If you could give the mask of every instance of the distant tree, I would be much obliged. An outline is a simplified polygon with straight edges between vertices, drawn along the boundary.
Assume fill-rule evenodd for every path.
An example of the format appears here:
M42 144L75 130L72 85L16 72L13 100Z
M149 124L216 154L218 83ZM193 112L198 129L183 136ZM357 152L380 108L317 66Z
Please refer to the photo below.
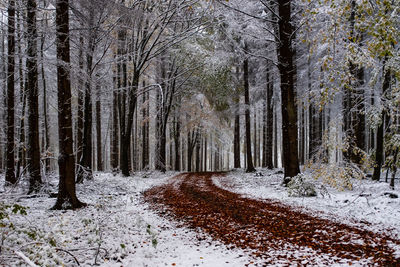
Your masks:
M246 172L255 172L256 170L254 167L252 158L251 145L251 135L250 114L250 109L249 107L250 103L249 92L249 65L248 58L245 58L243 62L243 76L244 88L245 106L246 110L245 111L245 127L246 133L245 131L246 145L246 157L247 163L246 168ZM247 51L247 44L245 44L245 51Z

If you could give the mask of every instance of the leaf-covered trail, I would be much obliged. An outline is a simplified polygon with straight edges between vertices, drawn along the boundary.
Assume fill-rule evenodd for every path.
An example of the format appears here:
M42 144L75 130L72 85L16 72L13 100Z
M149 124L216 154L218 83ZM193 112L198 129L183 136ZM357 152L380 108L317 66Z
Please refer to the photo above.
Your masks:
M193 228L200 228L214 239L219 240L226 244L252 251L255 257L262 260L264 264L279 263L303 264L366 263L387 266L400 266L400 259L396 258L393 246L400 246L400 240L379 233L375 233L368 230L313 216L275 201L249 199L215 186L212 181L212 176L222 176L224 173L186 173L175 177L167 184L153 188L145 192L144 197L160 214L173 217L184 225ZM318 255L329 255L322 258Z

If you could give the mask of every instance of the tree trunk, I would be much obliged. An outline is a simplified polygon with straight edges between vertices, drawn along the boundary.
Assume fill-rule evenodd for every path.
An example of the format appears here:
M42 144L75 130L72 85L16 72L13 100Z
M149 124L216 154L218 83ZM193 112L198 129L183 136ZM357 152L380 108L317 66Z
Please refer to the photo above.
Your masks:
M84 102L84 118L83 133L82 152L82 156L78 170L77 177L78 175L77 182L79 183L86 179L90 180L93 179L92 163L93 157L92 131L93 129L93 116L92 91L93 57L95 49L95 39L94 35L91 29L90 31L87 48L86 59L86 76ZM93 12L90 12L90 16L88 25L89 29L93 28Z
M267 76L267 98L266 100L267 118L266 149L266 167L269 169L273 169L274 166L273 161L273 123L274 119L273 100L273 82L270 76L270 73L268 69Z
M234 130L234 168L241 168L240 155L240 116L238 113L238 111L237 110L235 115Z
M175 171L179 171L181 170L180 161L180 136L181 126L179 110L175 110L174 123L174 135L175 153L175 164L174 169Z
M58 108L59 149L59 183L57 201L52 209L77 209L86 205L79 201L76 196L75 179L75 163L73 151L72 117L71 106L71 95L70 72L69 68L70 60L69 29L69 0L56 0L56 22L57 30L56 35L57 57L58 62L57 67Z
M298 151L298 138L297 115L297 111L295 102L294 79L294 67L293 60L294 54L292 37L294 33L291 18L291 0L278 0L279 12L279 38L280 44L278 47L278 67L280 72L281 82L282 127L283 149L284 183L285 185L295 176L300 172L299 168Z
M2 104L6 109L7 105L7 98L6 94L7 86L7 62L8 58L6 56L5 49L6 43L5 45L5 41L6 35L4 27L1 32L1 55L2 63L0 76L2 81ZM6 129L1 131L0 132L0 170L2 174L6 167L5 160L7 156L5 154L6 150L7 136L6 130L7 132L7 113L5 109L4 109L1 115L0 125L1 129Z
M16 171L16 178L19 179L25 171L26 163L26 143L25 124L27 95L26 94L26 83L24 75L23 58L22 45L21 47L22 39L21 33L23 32L22 27L22 22L20 18L19 13L17 13L18 28L17 31L17 39L21 41L18 42L19 64L19 76L20 98L20 102L22 103L22 107L20 119L19 132L19 136L18 145L16 146L18 155L17 154ZM21 173L21 168L23 169Z
M149 99L147 98L148 94L148 92L143 92L142 97L142 168L144 169L149 167L149 148L148 144L149 134L148 130L149 124L149 116L148 112L149 104ZM143 88L147 87L146 86L146 84L144 80L143 82Z
M27 85L29 114L28 119L29 128L28 137L28 168L30 176L29 182L30 184L29 189L29 193L36 192L40 189L42 182L40 168L40 154L39 131L38 90L38 75L37 52L37 41L36 18L36 0L27 0L27 24L28 54L26 62L27 68Z
M119 153L118 149L119 145L119 139L118 118L118 101L117 90L119 87L115 88L117 85L117 77L114 77L113 90L112 111L112 124L111 137L112 135L111 142L111 153L110 157L111 161L111 168L113 173L116 173L119 163L118 157Z
M199 138L197 138L196 145L196 159L195 164L196 172L200 172L200 162L201 164L200 156L201 140L201 133Z
M254 107L253 124L253 128L254 138L253 142L254 154L254 166L258 166L258 159L257 150L258 152L257 145L257 111L255 105Z
M76 153L77 157L76 159L77 167L76 169L79 177L80 167L81 169L80 163L83 159L83 142L84 112L83 114L84 106L84 82L83 78L84 72L84 55L83 57L84 42L83 33L80 33L79 40L80 45L79 50L78 63L79 67L78 82L78 90L77 109L76 132Z
M188 147L187 145L187 171L190 172L192 171L192 162L193 148L191 144L192 142L191 137L191 133L189 130L187 140Z
M274 161L274 167L277 168L278 168L278 133L277 114L275 111L274 115L274 119L273 123L274 127ZM274 105L276 108L276 103Z
M100 81L97 81L96 92L97 93L96 98L96 128L97 156L97 169L98 171L102 171L104 170L103 166L102 153L102 138L101 131L102 127L101 122L101 88Z
M120 133L121 138L120 147L120 163L121 171L122 175L126 177L130 175L129 168L130 170L129 161L129 157L131 142L131 136L137 99L136 94L136 90L139 84L139 73L133 73L133 79L132 84L130 89L126 89L130 93L126 95L123 95L119 105L125 106L120 111ZM122 62L123 83L123 87L127 88L127 67L126 62ZM127 112L125 115L125 110Z
M365 151L365 113L364 109L365 105L364 88L363 89L364 81L364 71L362 67L350 60L349 65L349 70L352 78L349 82L351 88L346 88L345 99L345 111L344 115L345 123L345 131L349 140L349 148L347 153L345 153L345 157L349 160L357 164L362 164L362 155L358 150L360 149ZM355 25L357 13L357 7L356 0L351 0L350 22L350 30L351 42L354 43L358 42Z
M253 165L251 146L251 132L250 128L251 128L250 122L249 95L249 74L248 59L246 58L243 63L244 77L243 76L244 82L245 106L246 106L245 117L246 139L246 149L247 167L246 172L254 172L256 171ZM245 43L245 49L247 52L247 46Z
M380 180L382 164L383 164L384 148L383 143L384 145L384 128L386 121L386 113L384 109L383 110L381 115L382 121L381 123L378 127L377 132L375 162L374 171L372 176L372 180L378 181ZM382 95L384 95L387 89L388 90L389 89L391 81L391 73L388 69L386 65L387 60L386 57L383 63L383 74L384 78L382 88Z
M48 113L47 90L47 85L45 73L44 62L44 53L45 37L45 33L42 33L41 40L40 53L41 51L41 77L43 88L42 102L43 104L43 128L44 134L43 141L43 152L45 156L45 171L46 173L50 171L50 150L49 152L50 146L49 128L48 117ZM42 23L42 27L47 26L48 26L47 18L47 14L45 14ZM44 6L47 6L47 3L45 2Z
M23 169L21 173L21 168L24 169L26 165L26 140L25 142L26 136L25 131L26 101L26 96L25 87L23 84L23 76L21 84L22 84L21 90L21 94L20 98L22 105L20 124L19 135L19 140L18 151L16 169L16 175L15 173L17 180L24 173ZM20 75L22 72L21 70ZM22 65L21 68L22 70Z
M6 175L5 177L6 183L15 184L18 182L15 176L15 152L14 154L15 146L14 140L15 124L14 120L15 112L15 90L14 86L15 56L15 0L9 0L8 9L8 53L7 76L7 140L6 163Z

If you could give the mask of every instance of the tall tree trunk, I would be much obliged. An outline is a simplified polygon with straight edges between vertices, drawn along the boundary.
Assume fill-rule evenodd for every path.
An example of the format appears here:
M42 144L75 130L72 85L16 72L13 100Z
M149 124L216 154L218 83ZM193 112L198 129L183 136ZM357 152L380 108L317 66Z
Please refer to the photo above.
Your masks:
M24 170L21 171L21 168L24 169L26 165L26 145L25 124L26 102L26 97L25 86L23 85L20 98L22 105L20 124L19 133L19 140L18 151L16 169L16 178L19 178L24 172Z
M76 151L77 159L76 157L77 167L77 173L79 174L81 168L80 163L82 161L83 151L83 142L84 112L83 114L84 106L83 108L84 100L84 82L83 78L84 72L84 55L83 57L84 41L83 34L81 31L79 38L79 44L80 42L78 61L79 68L78 81L78 91L77 108L76 131Z
M121 171L122 175L126 177L130 175L129 168L130 170L129 161L129 157L131 142L131 136L133 124L137 98L136 93L139 83L139 73L133 73L133 79L132 83L131 88L127 88L127 64L123 60L122 64L123 84L123 88L126 88L128 94L123 95L119 105L124 107L120 111L120 133L121 138L120 147L120 163Z
M240 116L237 110L235 115L234 130L234 168L239 168L241 167L240 156Z
M235 97L236 110L235 111L234 132L234 168L241 168L241 162L240 157L241 159L240 142L240 117L239 113L240 99L240 92L239 88L236 88ZM236 66L236 73L237 79L239 82L240 78L239 76L240 74L240 68L238 64Z
M273 95L273 82L270 73L268 69L267 76L267 95L266 104L267 116L266 149L266 167L269 169L273 169L274 166L273 161L273 126L274 122Z
M275 112L274 115L274 119L273 123L274 127L274 161L274 167L277 168L278 168L278 133L277 112ZM275 108L276 107L276 103L274 103Z
M201 164L200 156L201 140L202 139L201 134L200 135L197 139L196 144L196 149L195 147L196 153L196 157L195 155L196 159L195 164L196 172L200 172L200 162Z
M258 159L257 150L258 152L257 145L257 114L257 110L255 106L254 107L253 124L254 138L253 142L254 154L254 166L258 166Z
M50 150L49 152L50 146L49 128L48 117L48 113L47 90L47 85L45 73L44 62L44 52L45 38L45 34L43 31L41 38L40 52L41 54L41 77L43 88L42 100L43 106L43 132L44 130L43 137L43 152L45 156L45 171L46 173L50 171ZM45 14L42 23L42 27L48 26L48 21L47 14ZM44 7L47 7L47 3L48 2L44 1Z
M244 77L243 75L244 82L245 107L246 105L245 117L246 139L246 151L247 167L246 172L254 172L256 171L253 164L251 146L251 132L250 128L251 128L250 122L249 95L249 74L248 59L246 58L243 63ZM245 44L245 49L247 52L247 44Z
M15 87L14 82L15 60L15 0L9 0L8 7L8 53L7 76L7 140L6 163L6 174L5 178L6 182L12 184L16 184L17 180L15 174L15 152L14 154L15 146L14 140L15 124L14 118L15 114Z
M148 168L149 162L149 142L148 144L149 136L149 116L148 112L149 106L149 100L147 97L149 93L145 91L142 95L142 168ZM143 82L143 88L147 87L146 86L146 84L144 80Z
M345 110L344 114L345 132L350 141L348 152L344 154L347 159L357 164L362 164L362 154L357 150L360 149L365 151L365 114L364 109L365 105L364 88L363 89L364 81L364 69L350 59L349 66L349 70L352 78L349 82L350 88L346 88L345 97ZM357 14L357 7L356 0L351 0L351 5L349 22L350 24L350 41L355 44L359 41L356 32L355 26Z
M187 135L187 145L188 143L187 150L187 171L190 172L192 171L192 162L193 148L191 144L192 143L191 136L191 131L189 131Z
M174 134L175 154L175 164L174 169L175 171L179 171L181 170L180 161L180 140L181 132L180 134L181 129L181 125L179 113L180 109L176 110L175 109L174 124Z
M113 173L116 173L117 169L118 169L119 163L118 157L119 153L118 149L119 145L119 139L118 118L118 102L117 89L120 87L117 87L117 77L114 76L113 90L112 111L112 124L111 137L112 135L111 142L111 153L110 157L111 161L111 168Z
M266 97L267 94L265 93L263 101L263 115L262 122L263 120L262 127L262 162L261 166L264 168L266 167L267 155L267 95ZM272 159L272 155L271 153L271 157Z
M27 66L27 85L29 114L28 119L29 128L28 137L28 168L30 176L29 183L29 193L36 192L40 189L42 182L40 168L40 153L39 130L38 91L38 75L37 52L37 41L36 18L36 0L27 0L27 24L28 54L26 62Z
M74 209L79 208L85 205L76 198L75 175L75 163L73 151L72 115L71 108L71 95L70 72L69 68L70 60L69 29L69 0L56 0L56 22L57 30L56 35L57 57L57 77L58 99L58 118L59 140L59 182L57 200L53 209L66 209L70 208Z
M204 135L204 152L203 157L204 155L203 162L203 170L206 171L207 171L207 161L208 157L207 156L208 152L208 148L207 139L208 139L207 135Z
M17 12L18 29L17 30L17 39L21 41L18 42L19 64L19 77L20 99L20 103L22 103L22 108L20 117L19 132L19 136L18 145L16 146L17 150L16 174L16 178L19 179L25 171L26 163L26 136L25 132L26 102L27 95L26 94L26 83L24 75L23 59L22 44L22 38L21 33L23 32L22 27L22 22L19 15L21 13ZM23 169L21 173L21 168Z
M3 27L1 30L1 63L2 63L0 76L2 81L2 104L6 109L7 105L7 98L6 94L7 86L7 62L8 58L6 57L5 48L6 44L5 39L7 35L6 31ZM5 109L1 114L0 126L2 130L0 130L0 171L2 174L6 167L5 164L6 155L5 154L6 146L3 145L7 143L7 113Z
M100 81L97 81L96 92L96 138L97 146L96 144L97 152L97 169L98 171L102 171L104 170L103 166L102 151L102 138L101 131L102 127L101 122L101 88Z
M382 121L381 123L378 127L376 135L377 135L376 141L375 164L373 173L372 177L372 180L379 181L380 179L384 153L384 129L386 121L387 118L385 109L384 108L381 115ZM385 58L383 64L383 69L382 73L384 78L382 88L382 95L384 95L386 91L390 88L391 78L391 73L387 66L386 67L387 62L387 58Z
M82 157L80 161L79 171L77 174L77 182L82 182L86 179L90 180L93 179L92 163L93 157L93 140L92 136L93 124L93 115L92 92L93 56L95 49L95 37L92 32L94 13L90 11L88 26L90 30L88 41L87 51L86 56L86 76L84 100L84 117L83 134L82 153Z
M279 16L279 38L280 44L278 47L278 66L281 78L282 124L283 152L284 179L283 183L286 185L290 180L300 172L299 168L298 151L298 138L297 115L297 111L295 102L294 71L293 56L294 58L293 42L292 38L294 33L291 18L291 0L278 0Z

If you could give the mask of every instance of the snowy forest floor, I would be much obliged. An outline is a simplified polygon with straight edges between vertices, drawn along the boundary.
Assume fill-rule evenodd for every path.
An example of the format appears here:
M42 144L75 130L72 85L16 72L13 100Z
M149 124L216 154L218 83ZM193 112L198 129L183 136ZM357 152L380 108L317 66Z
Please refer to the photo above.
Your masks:
M125 178L106 173L96 173L94 181L87 181L77 187L79 199L89 204L86 208L75 211L49 211L56 200L47 194L26 196L20 186L15 191L0 185L2 202L28 207L26 215L13 213L11 208L3 211L8 217L1 219L1 235L0 266L18 266L26 264L19 252L28 257L38 265L48 265L85 266L98 264L102 266L261 266L267 263L284 266L302 264L364 265L374 263L381 265L390 263L399 264L400 252L400 200L384 194L389 192L400 195L400 190L391 191L386 183L356 180L352 191L340 191L327 187L327 192L311 198L289 198L285 188L280 185L283 176L276 171L260 170L261 176L236 170L227 174L178 174L170 172L165 174L156 172L138 173L133 177ZM51 193L56 191L56 176L47 181Z

